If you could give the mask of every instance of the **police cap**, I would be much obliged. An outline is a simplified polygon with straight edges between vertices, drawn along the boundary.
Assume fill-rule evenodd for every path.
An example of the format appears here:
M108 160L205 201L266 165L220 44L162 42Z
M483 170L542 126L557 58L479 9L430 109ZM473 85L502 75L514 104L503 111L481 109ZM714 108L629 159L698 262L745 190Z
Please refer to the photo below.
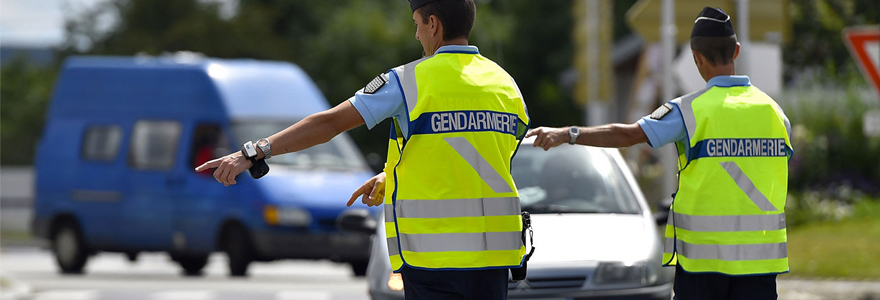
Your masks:
M696 19L692 30L691 37L728 37L735 34L733 26L730 17L725 12L718 8L705 7Z

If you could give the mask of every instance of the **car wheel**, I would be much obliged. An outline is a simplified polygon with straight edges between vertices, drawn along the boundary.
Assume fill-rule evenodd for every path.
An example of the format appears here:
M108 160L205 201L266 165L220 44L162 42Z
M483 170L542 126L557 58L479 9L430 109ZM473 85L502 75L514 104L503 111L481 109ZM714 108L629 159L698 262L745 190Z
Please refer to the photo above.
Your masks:
M88 252L86 248L83 236L78 226L73 221L67 221L60 224L56 230L52 238L52 251L61 270L62 274L81 274L88 258Z
M224 249L228 257L230 276L238 277L247 276L247 270L254 257L251 242L245 229L240 226L231 226L226 232L224 242Z
M366 276L368 265L368 261L357 261L355 262L349 262L351 268L356 278L357 277L362 277Z
M203 254L199 255L179 255L174 258L182 268L185 276L201 276L203 268L204 268L208 261L208 254Z

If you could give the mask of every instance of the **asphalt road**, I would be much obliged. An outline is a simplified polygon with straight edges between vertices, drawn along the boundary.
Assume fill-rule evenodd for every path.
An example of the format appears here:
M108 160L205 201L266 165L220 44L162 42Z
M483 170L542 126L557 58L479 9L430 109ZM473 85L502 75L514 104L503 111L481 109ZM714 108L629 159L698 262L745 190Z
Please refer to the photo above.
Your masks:
M214 254L201 277L183 277L179 267L164 254L154 253L141 254L136 262L129 262L123 254L103 253L95 256L88 262L85 275L59 275L51 253L40 248L24 246L9 246L6 242L0 252L0 277L19 283L16 287L27 287L31 291L18 298L10 297L12 289L8 285L0 287L0 300L122 300L226 300L239 299L272 300L368 300L366 292L367 286L365 278L354 278L348 265L322 261L300 261L290 260L267 263L253 263L248 278L231 278L227 276L225 255ZM779 278L778 286L779 300L880 300L880 281L864 281L806 280Z
M225 255L212 255L202 277L185 277L181 275L181 269L164 254L154 253L141 254L136 262L130 262L121 254L108 253L95 256L89 261L84 275L59 275L51 254L43 249L29 247L23 248L2 248L0 255L0 275L29 288L31 292L23 299L42 300L205 300L246 299L263 300L359 300L368 299L366 292L367 286L365 278L354 278L348 265L322 261L281 261L269 263L253 263L248 278L231 278L227 276ZM8 286L2 298L6 300L10 293Z

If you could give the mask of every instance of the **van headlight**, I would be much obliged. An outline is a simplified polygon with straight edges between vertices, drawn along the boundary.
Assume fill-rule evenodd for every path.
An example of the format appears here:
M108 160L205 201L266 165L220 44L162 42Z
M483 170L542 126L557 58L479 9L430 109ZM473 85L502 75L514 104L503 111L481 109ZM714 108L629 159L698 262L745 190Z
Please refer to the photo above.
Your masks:
M271 205L266 205L264 208L263 214L265 222L270 225L288 226L295 227L303 227L308 226L311 222L311 214L306 210L298 208L281 208Z
M645 261L638 261L636 262L601 262L597 268L594 281L598 284L635 284L650 285L656 282L657 276L653 267Z

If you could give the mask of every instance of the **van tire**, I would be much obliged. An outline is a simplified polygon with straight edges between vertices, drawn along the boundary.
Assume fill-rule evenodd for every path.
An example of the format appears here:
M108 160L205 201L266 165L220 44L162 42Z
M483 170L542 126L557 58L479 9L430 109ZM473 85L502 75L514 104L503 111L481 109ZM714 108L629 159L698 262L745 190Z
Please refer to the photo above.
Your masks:
M241 225L234 225L228 227L224 235L224 242L223 247L228 257L230 276L237 277L242 277L247 276L247 272L249 265L254 259L254 252L247 232Z
M351 268L353 272L355 277L362 277L366 276L368 265L368 261L356 261L354 262L349 262Z
M51 242L52 251L58 265L62 274L82 274L83 270L88 258L88 250L82 233L78 225L73 220L64 220L57 225L53 231Z
M203 275L202 270L206 265L208 261L208 254L200 254L196 255L183 255L175 256L174 258L183 270L185 276L199 276Z

